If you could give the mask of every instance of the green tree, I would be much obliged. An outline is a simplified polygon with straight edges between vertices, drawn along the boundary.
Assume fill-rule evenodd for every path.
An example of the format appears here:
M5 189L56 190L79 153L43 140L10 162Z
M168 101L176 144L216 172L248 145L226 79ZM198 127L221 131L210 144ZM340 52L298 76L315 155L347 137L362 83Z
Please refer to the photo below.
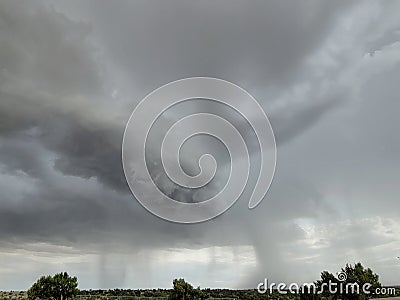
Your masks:
M338 299L339 292L333 293L329 290L329 285L335 284L339 284L339 280L331 273L327 271L323 271L322 273L321 271L321 279L316 281L315 284L317 288L316 290L320 293L322 294L318 294L328 299L332 299L334 300ZM314 294L311 298L311 299L315 299L315 295Z
M321 273L321 279L316 281L317 291L324 291L321 295L330 299L336 299L340 298L344 300L359 300L368 299L372 297L376 288L381 287L379 280L379 276L373 272L370 268L364 268L361 263L356 263L355 265L347 264L341 271L337 278L331 273L325 271ZM333 283L337 285L337 292L333 293L329 291L328 286ZM367 293L364 292L363 287L369 288L368 289ZM340 290L340 286L342 286L342 291Z
M347 275L345 283L350 284L357 283L360 287L360 292L359 296L354 294L349 294L351 293L345 295L347 299L367 299L373 296L376 289L381 287L379 280L379 276L375 273L369 268L364 268L361 263L354 264L354 266L347 264L341 271ZM362 291L362 287L366 284L372 285L368 290L372 293L367 294Z
M77 287L78 283L77 278L69 276L66 272L62 273L59 273L53 276L43 276L38 279L27 292L29 300L43 299L60 300L67 300L76 296L79 291Z
M192 300L203 299L204 297L202 292L200 288L194 289L192 285L184 280L183 278L179 279L174 279L173 282L173 288L172 292L171 297L172 300Z

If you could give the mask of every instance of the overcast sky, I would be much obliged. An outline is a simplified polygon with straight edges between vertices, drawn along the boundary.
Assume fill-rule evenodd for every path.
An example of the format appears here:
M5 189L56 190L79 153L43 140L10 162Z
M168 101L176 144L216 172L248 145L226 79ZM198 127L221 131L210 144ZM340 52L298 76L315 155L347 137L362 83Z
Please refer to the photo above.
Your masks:
M121 1L0 1L0 290L26 290L40 275L66 271L79 277L80 288L169 288L173 278L183 277L197 287L253 288L266 277L273 281L302 282L316 280L322 270L336 272L346 263L361 262L378 273L383 284L400 284L400 254L400 117L400 1L394 1L210 1ZM278 156L275 178L264 201L254 210L248 210L246 201L242 198L225 214L205 223L189 225L171 223L151 215L133 197L124 178L121 160L121 144L125 125L136 104L151 91L168 82L191 76L208 76L228 80L244 88L258 100L269 117L276 136ZM195 198L189 192L165 186L182 201ZM166 116L175 119L186 111L177 109ZM200 149L207 149L207 142L202 141ZM156 142L150 150L157 154Z

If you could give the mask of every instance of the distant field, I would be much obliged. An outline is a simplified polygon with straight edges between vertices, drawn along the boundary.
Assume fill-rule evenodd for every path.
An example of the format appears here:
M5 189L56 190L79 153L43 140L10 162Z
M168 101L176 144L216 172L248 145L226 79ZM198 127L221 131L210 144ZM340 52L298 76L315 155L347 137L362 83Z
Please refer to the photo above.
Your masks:
M7 299L17 300L22 299L27 299L27 295L26 291L14 291L6 292L0 291L0 300Z
M92 290L88 291L82 290L80 295L75 298L77 300L94 300L98 299L103 300L167 300L167 296L171 290L153 289L155 290L127 290L117 289L115 290ZM262 299L285 300L300 300L299 295L290 294L284 295L273 294L271 295L266 294L262 295L258 294L256 290L238 290L218 289L212 290L207 288L207 298L217 300L251 300ZM27 299L27 291L0 291L0 300L23 300ZM398 286L396 286L397 294L396 292L396 297L376 298L373 300L400 300L400 290Z

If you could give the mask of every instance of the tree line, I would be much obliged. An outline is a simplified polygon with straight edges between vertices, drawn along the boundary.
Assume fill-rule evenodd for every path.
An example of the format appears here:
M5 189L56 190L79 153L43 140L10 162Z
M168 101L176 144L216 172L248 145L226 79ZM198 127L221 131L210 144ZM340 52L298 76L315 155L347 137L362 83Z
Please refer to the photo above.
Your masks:
M267 293L260 293L257 289L239 290L222 289L196 288L182 278L174 279L172 283L172 289L135 290L127 289L101 290L80 291L78 288L78 282L77 277L72 277L65 272L56 274L53 276L43 276L38 279L27 292L28 298L30 300L48 299L53 300L68 300L76 298L79 295L83 297L119 296L142 297L162 297L171 300L204 300L214 298L230 298L248 300L276 299L293 300L366 300L377 296L375 291L383 286L379 281L379 276L369 268L364 268L360 263L353 265L347 264L340 272L341 277L333 274L327 271L323 271L320 278L314 282L315 287L318 293L309 290L300 290L296 293L283 293L279 292L275 289ZM332 291L328 286L333 283L335 286L341 285L354 285L356 282L360 287L366 284L370 285L368 294L362 289L355 293L352 291ZM380 298L386 295L379 295ZM400 294L399 289L396 294Z

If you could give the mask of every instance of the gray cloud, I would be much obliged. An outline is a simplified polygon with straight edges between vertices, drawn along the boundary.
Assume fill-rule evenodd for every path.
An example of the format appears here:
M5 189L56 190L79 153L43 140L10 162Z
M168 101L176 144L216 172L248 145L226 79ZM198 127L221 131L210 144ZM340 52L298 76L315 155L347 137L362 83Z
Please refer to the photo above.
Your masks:
M396 220L397 202L398 153L399 147L397 115L399 111L396 88L399 75L398 3L310 1L293 3L288 1L214 2L189 3L182 1L158 2L83 2L35 3L4 1L0 3L0 194L0 266L9 271L4 258L11 249L43 254L48 259L73 255L99 255L94 263L98 272L106 274L98 279L101 285L128 285L128 265L136 266L149 275L136 285L151 283L151 264L139 263L141 251L249 245L254 248L257 267L246 275L245 282L230 281L229 286L252 287L267 275L283 280L313 279L325 264L333 268L345 262L340 256L355 260L362 259L376 267L382 258L375 249L382 246L384 255L400 248ZM186 226L166 222L147 213L132 197L123 176L120 154L124 125L135 104L149 92L160 85L179 78L198 75L224 78L244 87L259 100L271 118L279 148L277 174L268 196L255 211L247 211L245 197L221 217L206 223ZM0 273L5 282L16 288L23 288L41 272L54 270L52 263L45 261L43 266L29 260L25 269ZM86 270L67 262L63 267L79 271L86 287L93 283ZM170 192L184 201L202 196L174 188ZM386 282L393 282L394 269L386 264L378 270L387 273ZM200 152L214 144L202 141L191 145ZM186 112L185 108L166 115L171 120ZM243 133L249 131L241 120L236 120ZM188 155L185 162L190 170L195 164ZM126 262L123 255L136 255L136 260ZM214 107L198 105L200 109L218 111ZM256 156L258 151L250 141L252 153ZM395 232L380 237L382 230ZM316 252L314 245L326 246ZM169 187L162 178L159 184ZM337 228L326 233L325 228ZM166 282L152 282L156 286ZM351 220L350 226L342 219Z

